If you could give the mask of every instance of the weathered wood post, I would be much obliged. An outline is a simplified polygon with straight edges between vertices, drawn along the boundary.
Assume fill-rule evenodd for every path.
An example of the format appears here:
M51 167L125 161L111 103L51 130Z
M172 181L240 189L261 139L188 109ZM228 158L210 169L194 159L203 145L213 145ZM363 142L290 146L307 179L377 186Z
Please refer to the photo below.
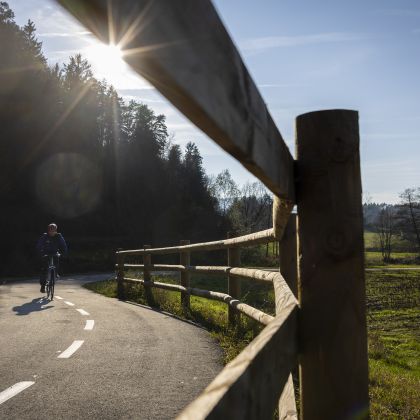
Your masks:
M181 282L181 286L183 286L187 288L190 287L190 273L187 271L182 271L180 275ZM190 252L180 252L180 264L186 266L186 267L190 266ZM181 292L181 304L184 309L190 308L190 297L188 293ZM181 240L180 243L181 246L190 244L190 240Z
M124 280L124 254L122 254L118 253L123 250L119 247L116 253L117 269L117 293L118 299L123 300L125 299Z
M241 294L241 281L239 278L235 278L228 274L228 294L234 298L240 300ZM240 255L240 248L237 247L233 248L228 248L227 252L228 256L228 266L233 267L240 267L241 262ZM233 308L229 304L228 309L228 322L231 327L239 324L240 320L240 313ZM232 237L232 234L229 232L227 236L228 238Z
M279 243L280 263L280 271L286 282L293 293L297 298L298 280L298 276L297 257L298 253L297 244L297 219L296 214L290 214L287 224L282 237ZM288 420L297 419L297 413L293 380L292 373L290 373L288 380L284 388L279 401L279 420Z
M360 174L358 112L346 110L327 110L300 115L296 121L297 171L297 194L300 265L299 296L301 311L299 329L301 348L300 360L301 414L303 419L326 419L367 418L369 405L368 394L368 368L365 299L363 228L361 197L361 178Z
M291 214L288 221L282 237L279 243L279 248L280 271L289 287L296 297L298 296L298 281L297 258L298 254L297 243L297 218L296 214Z
M151 286L146 283L150 283L151 281L150 267L151 263L151 254L144 253L143 256L143 262L144 266L143 270L144 278L145 296L147 301L149 305L152 305L153 299L152 291L151 290ZM148 249L152 247L149 245L145 245L144 244L143 249L147 250Z

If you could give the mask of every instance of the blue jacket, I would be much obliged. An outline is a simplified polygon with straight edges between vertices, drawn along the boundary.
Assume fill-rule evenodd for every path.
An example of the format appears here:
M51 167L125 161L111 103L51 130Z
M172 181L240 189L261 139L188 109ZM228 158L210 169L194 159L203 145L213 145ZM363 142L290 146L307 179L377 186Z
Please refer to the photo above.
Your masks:
M57 233L56 235L51 237L45 232L39 239L36 246L37 251L40 256L56 254L58 252L64 255L66 255L68 251L67 245L61 233Z

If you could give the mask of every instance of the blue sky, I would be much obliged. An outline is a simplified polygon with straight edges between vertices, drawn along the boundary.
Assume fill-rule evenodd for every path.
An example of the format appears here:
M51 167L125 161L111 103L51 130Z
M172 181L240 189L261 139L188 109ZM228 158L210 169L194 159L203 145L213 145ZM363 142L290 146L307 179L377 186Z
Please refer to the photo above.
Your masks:
M373 201L398 202L398 193L409 187L420 186L420 4L419 0L321 1L263 0L259 1L237 0L216 0L214 3L262 94L273 117L293 154L294 150L294 119L299 114L320 109L343 108L359 110L360 118L362 177L364 192L369 194ZM106 77L114 83L122 96L142 100L157 112L166 115L169 129L177 143L196 142L203 156L206 169L209 174L216 174L228 167L238 183L255 179L234 160L185 119L178 111L145 82L122 65L114 67L112 74L105 74L103 69L111 67L105 63L106 53L99 59L96 44L88 33L51 0L10 0L9 5L15 11L17 24L23 25L29 18L35 22L39 38L43 43L44 52L50 62L62 62L78 51L97 51L91 56L97 77Z

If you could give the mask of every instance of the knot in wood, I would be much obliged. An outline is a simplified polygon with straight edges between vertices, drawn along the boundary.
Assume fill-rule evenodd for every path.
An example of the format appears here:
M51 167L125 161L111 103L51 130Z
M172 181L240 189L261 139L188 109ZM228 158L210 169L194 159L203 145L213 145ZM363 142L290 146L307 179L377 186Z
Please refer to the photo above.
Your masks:
M350 233L346 230L340 227L334 226L327 232L325 239L325 246L326 250L332 257L340 259L348 255L351 250L351 237Z
M354 153L356 149L354 142L349 137L343 136L338 136L333 139L330 146L328 150L329 156L332 161L339 163L343 163L347 161Z

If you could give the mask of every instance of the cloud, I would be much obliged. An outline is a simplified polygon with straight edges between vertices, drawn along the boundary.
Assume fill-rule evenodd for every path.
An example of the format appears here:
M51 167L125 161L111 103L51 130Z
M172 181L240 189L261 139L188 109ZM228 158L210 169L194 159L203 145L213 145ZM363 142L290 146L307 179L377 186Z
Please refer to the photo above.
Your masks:
M240 42L239 43L240 50L246 52L261 52L269 49L302 46L329 43L337 43L364 40L365 36L361 34L351 33L331 32L333 33L326 33L292 36L276 36L262 37L250 39Z
M120 94L126 96L124 95L136 96L141 94L145 91L156 90L156 88L154 86L145 84L144 87L132 89L128 88L117 89ZM160 100L158 101L162 102L164 101Z
M68 36L79 33L83 33L83 36L90 34L78 21L69 14L60 8L51 9L48 4L37 9L34 18L35 21L40 34L69 34Z
M74 32L51 32L41 33L37 35L40 37L48 38L61 37L76 37L83 36L92 35L92 33L88 31L78 31Z

